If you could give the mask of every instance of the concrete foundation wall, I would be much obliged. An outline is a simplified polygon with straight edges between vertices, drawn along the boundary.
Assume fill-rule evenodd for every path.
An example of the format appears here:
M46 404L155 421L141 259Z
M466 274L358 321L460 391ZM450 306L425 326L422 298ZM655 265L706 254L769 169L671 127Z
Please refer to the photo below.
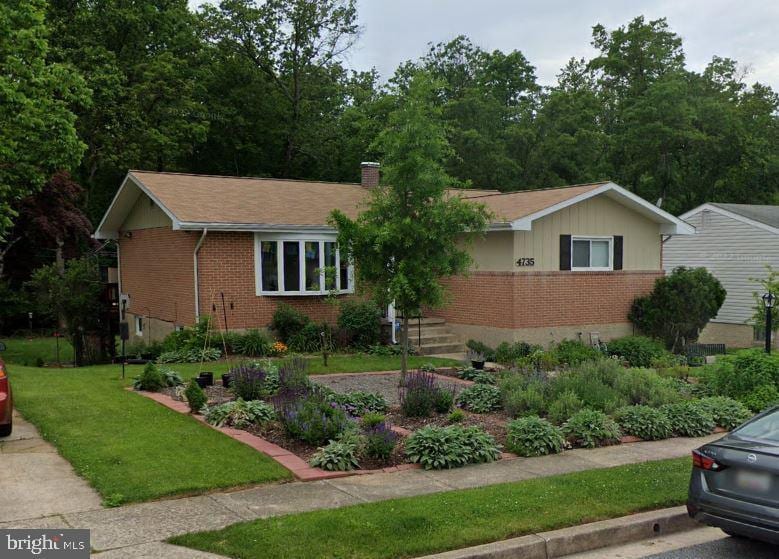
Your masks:
M703 330L699 339L699 343L724 343L729 348L748 348L761 343L754 340L754 333L752 325L742 324L735 324L715 322L710 322Z
M523 341L534 344L538 344L546 347L553 343L558 343L565 339L579 340L589 344L591 333L597 333L601 342L633 334L632 324L626 323L600 324L591 325L526 328L515 329L452 323L448 323L452 331L464 342L470 339L478 340L494 347L503 342Z

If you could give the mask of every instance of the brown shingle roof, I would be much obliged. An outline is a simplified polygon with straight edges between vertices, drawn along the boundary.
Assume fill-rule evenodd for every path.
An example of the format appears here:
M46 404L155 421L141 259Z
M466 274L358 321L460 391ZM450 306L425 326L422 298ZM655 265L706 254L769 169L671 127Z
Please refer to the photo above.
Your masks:
M180 222L203 223L326 226L330 213L337 208L353 218L359 213L359 209L367 200L369 191L358 184L334 183L277 179L232 177L137 171L130 171L131 175L152 193ZM486 205L495 215L494 222L509 222L529 215L599 187L605 182L575 186L504 193L494 190L473 189L449 191Z

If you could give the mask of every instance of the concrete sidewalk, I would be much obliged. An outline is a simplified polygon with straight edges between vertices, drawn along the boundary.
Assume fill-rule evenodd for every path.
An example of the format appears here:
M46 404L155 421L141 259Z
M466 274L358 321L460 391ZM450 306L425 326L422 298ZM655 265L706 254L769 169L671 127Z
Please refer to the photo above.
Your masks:
M186 551L159 543L171 536L196 531L218 529L237 522L312 510L333 508L362 503L522 480L578 471L686 456L693 448L722 436L718 434L696 439L683 438L627 444L590 450L578 449L547 457L523 458L444 471L411 470L394 473L385 473L312 482L297 482L222 493L153 502L116 508L64 513L55 517L32 518L28 521L12 523L19 527L53 526L91 529L93 549L106 552L98 555L107 559L139 557L183 557L204 558L216 556Z

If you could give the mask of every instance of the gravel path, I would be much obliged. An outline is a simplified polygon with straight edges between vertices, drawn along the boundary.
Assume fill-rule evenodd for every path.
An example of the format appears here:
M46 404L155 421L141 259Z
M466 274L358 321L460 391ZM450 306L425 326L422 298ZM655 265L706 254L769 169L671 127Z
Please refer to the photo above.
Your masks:
M393 373L362 375L358 374L340 375L312 375L308 378L317 383L326 386L339 393L345 393L358 391L381 394L391 407L399 405L398 385L400 378L400 373ZM454 389L458 394L464 386L460 382L443 380L439 378L438 382L443 386Z

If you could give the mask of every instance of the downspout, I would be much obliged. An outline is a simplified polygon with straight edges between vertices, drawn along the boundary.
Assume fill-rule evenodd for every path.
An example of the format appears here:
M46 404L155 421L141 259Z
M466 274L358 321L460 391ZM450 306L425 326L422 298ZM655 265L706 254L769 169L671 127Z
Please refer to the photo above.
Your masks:
M207 234L207 228L204 228L200 237L195 247L193 255L194 267L194 280L195 302L195 316L197 322L200 318L199 282L198 275L198 254Z

